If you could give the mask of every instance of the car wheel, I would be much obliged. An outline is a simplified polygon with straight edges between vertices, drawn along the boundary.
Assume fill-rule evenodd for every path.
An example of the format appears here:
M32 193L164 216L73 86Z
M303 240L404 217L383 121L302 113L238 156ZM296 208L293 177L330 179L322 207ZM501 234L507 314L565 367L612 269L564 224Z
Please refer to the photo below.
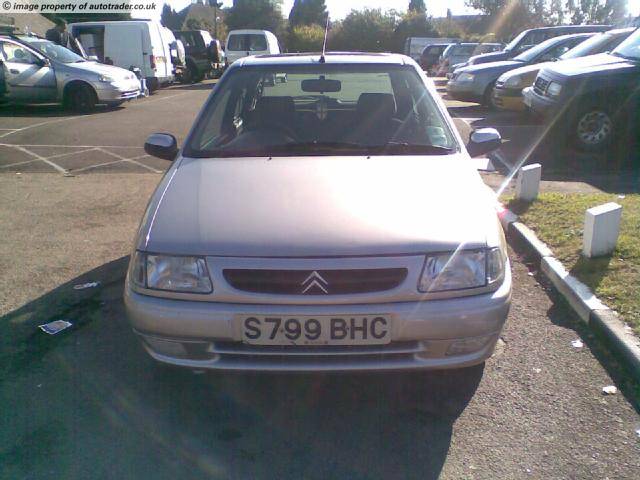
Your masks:
M581 150L595 152L601 151L611 144L615 131L615 127L613 119L609 112L604 108L600 106L593 106L581 109L575 117L573 128L573 139L576 146Z
M491 82L493 83L489 84L485 91L483 96L483 100L482 104L492 110L496 109L493 103L492 96L493 90L495 86L495 82Z
M72 85L68 87L68 91L65 100L65 105L69 108L75 111L84 112L92 110L95 106L97 102L97 97L94 90L88 84L80 84L78 85Z

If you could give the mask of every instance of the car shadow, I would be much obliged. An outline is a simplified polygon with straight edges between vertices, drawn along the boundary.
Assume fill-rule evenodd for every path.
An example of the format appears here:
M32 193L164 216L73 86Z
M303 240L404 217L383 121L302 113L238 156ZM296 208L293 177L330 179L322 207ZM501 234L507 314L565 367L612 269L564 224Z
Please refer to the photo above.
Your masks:
M215 86L217 82L208 81L203 83L183 84L178 84L170 86L170 90L179 90L192 91L192 90L196 91L201 90L212 90Z
M0 118L23 117L47 118L64 117L88 116L115 111L125 108L121 106L116 107L103 105L97 105L93 110L85 112L79 112L66 109L61 105L57 104L52 104L24 105L6 105L0 106Z
M13 416L9 428L5 428L0 446L0 462L8 478L86 478L85 472L117 478L233 478L278 479L373 478L438 479L449 450L453 424L473 397L482 378L484 365L457 371L369 374L197 374L189 370L161 368L144 352L126 320L122 292L129 257L122 257L81 275L0 318L6 330L0 341L0 405ZM44 334L36 326L55 319L68 319L74 326L54 336ZM89 282L100 282L99 286L76 291L73 286Z

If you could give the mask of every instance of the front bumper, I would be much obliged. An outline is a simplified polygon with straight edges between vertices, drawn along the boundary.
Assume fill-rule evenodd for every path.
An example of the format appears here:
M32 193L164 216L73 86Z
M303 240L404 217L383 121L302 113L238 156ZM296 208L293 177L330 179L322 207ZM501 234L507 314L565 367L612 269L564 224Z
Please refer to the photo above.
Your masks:
M447 84L447 94L452 98L460 101L480 103L483 101L484 91L477 86L475 82L458 82L454 79L451 79Z
M133 292L128 285L125 291L125 303L127 314L135 332L141 337L144 348L157 361L173 365L197 369L306 372L313 371L367 371L458 368L480 363L491 356L509 311L511 294L511 275L508 267L504 282L497 291L488 294L443 300L373 304L319 305L266 304L262 305L175 300L143 295ZM386 314L392 317L392 342L387 345L363 346L295 347L252 346L241 342L242 334L237 315L280 315L281 316L324 315L361 315Z
M136 79L124 81L109 83L100 82L99 84L95 85L99 103L114 103L137 98L140 94L140 82Z
M524 111L526 107L523 101L522 91L518 89L499 88L495 87L492 94L492 102L499 110L517 111L519 112Z
M559 103L557 99L541 95L536 92L533 87L527 87L523 92L523 100L526 106L535 114L542 117L547 118L554 116L559 108Z

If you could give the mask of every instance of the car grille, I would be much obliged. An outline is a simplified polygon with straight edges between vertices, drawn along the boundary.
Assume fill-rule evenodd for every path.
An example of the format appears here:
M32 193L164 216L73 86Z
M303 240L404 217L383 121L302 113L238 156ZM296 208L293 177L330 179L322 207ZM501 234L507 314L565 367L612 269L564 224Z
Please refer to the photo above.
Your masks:
M405 279L408 273L406 268L381 268L375 269L340 270L273 270L251 269L224 269L223 274L226 281L234 288L238 290L255 293L290 295L335 295L379 292L393 289L399 286Z
M540 95L544 95L548 86L550 82L543 78L539 76L538 76L535 81L534 86L534 91Z
M211 344L201 359L205 359L207 355L214 355L229 368L237 368L244 369L248 363L257 368L268 367L279 369L343 369L346 363L350 365L357 364L363 367L370 366L379 367L381 362L388 363L397 362L401 363L412 362L415 355L427 355L429 351L428 345L418 341L399 341L384 345L338 346L300 346L293 348L286 346L254 346L236 342L220 342L216 341Z

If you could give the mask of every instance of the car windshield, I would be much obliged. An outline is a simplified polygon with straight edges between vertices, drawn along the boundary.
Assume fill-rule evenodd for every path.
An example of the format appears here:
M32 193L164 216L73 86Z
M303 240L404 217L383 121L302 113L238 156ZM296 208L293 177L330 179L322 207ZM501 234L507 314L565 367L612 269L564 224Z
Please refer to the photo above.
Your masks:
M523 38L529 31L525 30L515 37L505 48L506 51L510 51L515 49Z
M49 41L41 40L37 40L25 40L23 41L50 59L65 63L85 62L87 60L66 48Z
M640 30L638 30L628 38L617 47L612 53L618 56L636 61L640 61Z
M529 49L515 57L514 56L514 60L524 62L529 62L534 61L538 57L544 53L555 45L565 40L563 38L561 41L560 37L556 37L547 40Z
M596 35L579 44L559 57L559 60L563 60L582 57L595 53L598 53L602 47L611 41L611 35L605 34Z
M230 71L211 98L185 148L186 156L207 157L393 154L448 154L457 151L457 143L436 102L415 69L408 66L374 65L291 65L279 67L247 66Z

